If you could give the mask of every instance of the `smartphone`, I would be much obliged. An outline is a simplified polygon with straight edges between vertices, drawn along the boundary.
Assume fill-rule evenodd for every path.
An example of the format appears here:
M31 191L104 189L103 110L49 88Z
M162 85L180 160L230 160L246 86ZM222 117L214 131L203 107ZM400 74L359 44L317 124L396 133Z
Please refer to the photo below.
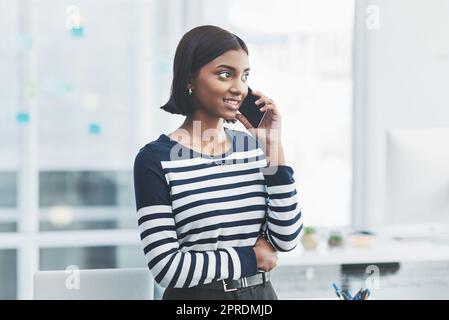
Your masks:
M260 97L253 94L251 88L248 87L248 93L241 105L238 111L249 121L254 128L258 128L261 123L266 115L266 111L262 112L259 109L265 104L256 105L255 103Z

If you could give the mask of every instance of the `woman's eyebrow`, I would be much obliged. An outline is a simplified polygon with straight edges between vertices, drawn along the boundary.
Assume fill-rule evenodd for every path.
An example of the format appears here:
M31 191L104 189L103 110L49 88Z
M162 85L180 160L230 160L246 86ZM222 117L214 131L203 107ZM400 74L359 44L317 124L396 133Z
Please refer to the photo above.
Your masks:
M228 68L235 71L237 69L233 67L225 64L221 64L215 67L218 68L223 67ZM249 71L250 69L251 68L248 68L244 69L244 71Z

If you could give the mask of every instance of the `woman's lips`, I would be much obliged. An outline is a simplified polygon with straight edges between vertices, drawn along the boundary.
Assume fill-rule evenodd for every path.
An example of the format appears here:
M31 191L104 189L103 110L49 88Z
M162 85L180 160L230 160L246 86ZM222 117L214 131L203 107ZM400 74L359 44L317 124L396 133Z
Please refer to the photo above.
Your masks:
M223 100L224 103L227 108L234 110L238 110L240 105L240 102L239 102L235 104L229 103Z

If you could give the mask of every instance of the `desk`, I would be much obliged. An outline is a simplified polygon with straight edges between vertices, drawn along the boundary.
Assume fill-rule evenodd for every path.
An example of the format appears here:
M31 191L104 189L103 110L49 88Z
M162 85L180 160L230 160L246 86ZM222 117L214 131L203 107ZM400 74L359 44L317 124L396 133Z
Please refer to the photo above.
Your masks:
M419 240L394 240L389 237L373 237L372 246L367 248L355 248L348 245L344 248L328 248L324 246L320 247L316 250L310 251L304 250L301 244L292 252L280 253L278 264L280 266L291 266L296 265L300 266L315 265L361 264L366 263L411 262L416 262L449 261L449 241Z
M372 246L368 248L356 248L348 245L344 248L329 248L323 245L313 251L304 250L301 244L291 252L279 254L278 271L274 273L273 281L279 288L279 296L283 299L301 299L305 298L330 299L335 299L335 294L330 286L334 281L341 286L355 291L363 285L363 279L369 274L362 274L367 264L378 265L382 271L395 270L395 266L389 269L388 265L400 265L399 271L392 273L384 273L380 279L381 290L377 289L373 292L371 299L449 299L449 290L447 286L449 279L444 268L449 260L449 241L407 240L394 240L388 237L381 237L377 236L373 238ZM354 270L359 278L351 285L349 278ZM423 265L432 269L416 272Z

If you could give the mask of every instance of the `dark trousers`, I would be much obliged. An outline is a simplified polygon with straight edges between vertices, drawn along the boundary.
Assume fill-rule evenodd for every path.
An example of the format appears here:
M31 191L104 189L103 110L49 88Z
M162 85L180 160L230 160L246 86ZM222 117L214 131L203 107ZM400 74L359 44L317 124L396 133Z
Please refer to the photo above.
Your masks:
M166 288L163 295L162 300L279 300L270 281L266 282L267 283L245 288L238 289L235 291L225 292L224 290L212 289L199 289L194 287L188 288Z

